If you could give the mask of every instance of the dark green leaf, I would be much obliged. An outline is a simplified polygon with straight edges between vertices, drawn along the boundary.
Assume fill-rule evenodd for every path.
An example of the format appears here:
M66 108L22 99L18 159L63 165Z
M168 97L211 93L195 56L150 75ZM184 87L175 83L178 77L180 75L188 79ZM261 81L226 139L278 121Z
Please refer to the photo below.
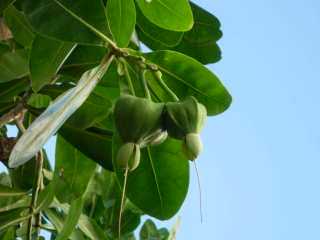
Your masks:
M158 65L163 75L163 79L169 87L179 98L183 99L188 96L193 95L206 107L209 115L216 115L226 110L230 106L232 99L228 92L219 80L217 76L211 72L199 62L187 56L177 52L171 51L156 51L145 55L146 58L152 62ZM169 101L166 99L162 99L162 101Z
M26 192L6 186L0 184L0 198L8 197L21 196L26 195Z
M37 35L32 43L32 47L30 55L30 71L32 87L35 92L38 92L43 86L52 82L56 74L66 59L75 47L75 44L58 41Z
M84 203L83 198L80 198L75 200L71 203L70 208L67 217L64 222L62 230L60 231L56 239L57 240L67 240L74 230L77 224L79 219L82 212L83 204Z
M165 143L155 147L142 149L141 154L141 159L139 167L135 170L129 173L127 183L127 196L130 200L130 201L147 214L162 220L171 218L180 208L186 196L189 183L189 163L182 153L180 142L169 138ZM119 137L114 137L114 151L115 157L118 150L119 141ZM122 184L123 179L123 171L116 168L117 176ZM115 158L114 159L114 165L116 165Z
M183 36L183 32L179 32L171 31L163 29L152 23L142 14L140 9L138 7L137 10L137 26L138 26L137 30L139 38L139 40L146 44L146 45L152 49L165 49L176 46L181 40Z
M0 81L0 102L3 103L13 102L15 97L19 95L23 92L28 89L29 85L30 84L28 79L26 78L22 78L24 79L19 79L8 82L2 83Z
M172 49L188 55L196 59L204 64L213 63L219 61L221 58L221 51L219 47L216 42L222 37L222 33L220 29L220 23L218 19L214 16L205 10L195 4L191 3L195 23L192 29L184 34L183 38L179 45Z
M27 213L25 212L29 210L25 208L17 208L19 209L14 209L9 211L0 213L0 231L1 231L8 228L8 227L17 225L27 219L29 215L25 214Z
M153 23L157 25L162 28L175 31L186 31L191 29L193 24L193 18L191 9L188 0L174 0L176 1L168 0L137 0L138 5L145 16Z
M29 73L28 62L28 52L25 50L17 50L14 52L7 52L1 55L0 58L0 83L7 82L15 79L24 77L25 76Z
M88 44L101 45L103 41L98 37L109 36L108 27L103 4L101 0L90 0L92 1L82 0L73 1L67 0L35 0L31 1L23 1L23 9L35 30L42 34L50 36L59 40Z
M169 233L166 229L160 229L158 230L155 224L152 220L148 219L149 220L146 220L142 227L140 231L140 240L167 240Z
M106 10L108 20L110 29L113 37L115 41L119 47L127 47L129 43L134 30L136 19L136 14L135 5L133 0L108 0Z
M61 202L70 202L73 200L83 196L87 188L89 181L93 175L97 165L93 162L60 136L59 135L57 139L56 148L55 169L53 182L56 196Z
M0 15L2 15L2 13L7 7L8 6L15 0L1 0L0 3Z
M91 239L94 240L98 240L96 239L103 240L107 240L109 239L102 229L101 228L94 220L89 218L85 215L82 214L80 217L79 222L79 227L83 233Z
M109 131L101 130L98 132L93 129L82 130L74 127L70 125L65 124L59 132L65 139L80 151L88 157L93 160L106 169L113 170L112 163L112 135Z
M35 94L32 94L30 98L29 97L27 104L35 108L44 108L48 107L51 101L51 98L48 96L43 94L39 94L33 93Z
M16 9L13 5L9 5L5 11L4 14L5 21L7 25L11 31L14 37L15 41L22 45L22 46L29 47L31 46L32 41L34 37L34 33L32 31L31 27L24 14Z

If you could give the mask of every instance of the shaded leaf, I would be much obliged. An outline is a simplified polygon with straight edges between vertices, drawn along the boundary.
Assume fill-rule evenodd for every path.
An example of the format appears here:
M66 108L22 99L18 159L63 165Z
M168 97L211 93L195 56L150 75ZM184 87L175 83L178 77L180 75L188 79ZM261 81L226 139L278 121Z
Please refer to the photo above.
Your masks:
M188 0L174 0L176 1L168 0L154 0L150 1L142 0L137 0L138 5L145 16L153 23L157 25L162 28L175 31L186 31L191 29L193 24L193 18L191 9Z
M88 186L90 180L94 173L96 168L96 164L89 159L84 155L76 149L69 143L60 136L58 136L56 146L55 169L53 182L56 196L60 202L70 202L75 199L79 198L83 196Z
M161 51L156 51L145 55L146 58L152 62L158 65L163 75L163 79L169 87L179 98L183 99L186 97L191 95L197 98L207 109L209 115L214 115L224 112L230 105L232 100L231 96L215 74L214 74L200 63L192 58L177 52L166 50ZM166 99L160 99L163 101L169 101Z
M13 103L16 96L18 96L29 88L29 81L26 77L22 79L13 80L9 82L0 83L0 103L5 103L9 105L10 102Z
M9 5L6 9L4 13L5 22L11 31L14 37L15 41L22 45L22 46L29 47L31 46L34 36L34 34L31 27L24 14L16 9L13 5Z
M101 38L97 35L109 35L106 17L103 4L101 0L90 0L92 1L82 0L73 1L65 0L35 0L31 1L23 1L22 5L23 9L35 30L42 34L55 38L59 40L79 43L101 45L102 43ZM67 32L66 29L70 29Z
M133 0L108 0L106 10L109 26L113 37L115 41L119 47L127 47L129 43L134 30L135 25L136 21L136 14L135 5Z
M17 50L14 52L7 52L0 55L0 83L7 82L15 79L24 77L24 76L28 75L29 71L28 62L28 52L25 50Z
M32 87L35 92L38 92L43 86L52 82L56 74L66 59L75 47L75 44L58 41L37 35L32 43L32 47L30 55L30 71Z

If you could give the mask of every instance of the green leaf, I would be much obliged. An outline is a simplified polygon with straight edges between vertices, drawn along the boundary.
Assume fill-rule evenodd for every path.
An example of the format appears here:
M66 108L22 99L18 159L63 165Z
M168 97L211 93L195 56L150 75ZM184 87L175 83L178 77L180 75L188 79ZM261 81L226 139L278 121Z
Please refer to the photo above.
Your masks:
M31 46L34 36L34 34L31 27L24 14L16 9L13 5L9 5L5 11L4 14L5 21L7 25L11 31L14 37L15 41L22 45L22 46L29 47Z
M111 57L95 68L84 73L76 86L70 89L60 96L31 124L23 135L19 139L12 151L8 163L11 168L17 167L30 160L43 146L50 137L58 131L58 130L69 117L83 104L107 70L113 58Z
M158 230L155 224L152 220L148 219L149 220L146 220L141 229L139 234L140 236L140 240L167 240L168 236L169 238L169 234L168 230L164 229L163 228Z
M69 1L71 0L35 0L31 1L23 1L22 6L23 6L23 10L26 14L35 30L40 33L57 39L59 40L73 42L86 44L101 45L102 43L101 38L104 38L109 35L104 6L101 0L93 0L89 1L85 0Z
M83 196L88 186L90 180L94 173L96 168L96 164L76 149L62 137L58 135L56 147L55 169L53 182L56 196L60 202L70 202L73 200Z
M3 11L8 7L6 6L8 6L15 0L1 0L0 3L0 15L1 15Z
M171 31L163 29L152 23L142 14L140 9L138 7L137 10L137 33L138 31L139 40L146 44L149 48L154 49L166 49L178 45L181 40L183 36L183 32L179 32Z
M51 101L51 98L48 96L43 94L39 94L33 93L30 98L29 97L27 104L35 108L44 108L48 107Z
M145 55L146 58L153 63L158 65L163 75L163 80L169 87L179 98L183 99L186 97L191 95L196 97L207 109L209 115L216 115L223 112L230 106L232 99L226 88L222 84L216 75L211 72L204 66L200 63L192 58L174 51L162 51L156 51ZM151 88L155 88L155 82ZM163 101L169 101L166 99L160 99Z
M83 198L80 198L75 200L71 203L70 208L67 217L65 220L62 230L60 231L56 239L57 240L67 240L74 230L77 224L79 219L82 212L83 205L84 203Z
M191 3L194 19L195 23L192 29L184 34L183 38L180 44L173 48L176 51L183 53L192 57L204 64L213 63L219 61L221 58L221 51L219 47L216 42L222 37L222 33L220 29L220 23L218 19L214 16L205 10L195 4Z
M32 87L35 92L38 92L43 86L52 82L56 74L66 59L75 47L75 44L58 41L37 35L32 43L32 47L30 55L30 71Z
M29 210L25 208L17 208L19 209L14 209L9 211L0 213L0 231L1 231L11 226L13 226L17 225L27 219L30 215L26 214L26 210L27 211Z
M25 50L17 50L14 52L7 52L1 55L0 58L0 83L7 82L15 79L24 77L24 76L28 75L29 71L28 64L28 52Z
M103 240L107 240L109 239L107 236L98 224L92 219L83 214L80 217L78 224L81 231L88 237L93 240L98 240L96 239Z
M0 236L1 240L11 240L15 238L15 228L12 227L10 228L5 232L2 234L0 232Z
M30 84L28 79L26 78L22 78L24 79L11 80L13 81L2 83L0 81L0 103L6 103L14 102L14 98L19 95L23 92L28 89L29 85Z
M136 19L136 14L135 5L133 0L108 0L106 10L107 17L110 29L113 37L115 41L119 47L127 47L129 43L135 27Z
M150 148L148 147L141 150L141 159L139 167L135 170L129 173L127 184L127 197L139 208L145 213L162 220L171 218L180 208L186 196L189 183L189 163L182 153L181 148L181 144L178 140L168 139L167 141L160 145ZM119 145L119 136L114 137L114 165L116 166L115 158ZM123 180L123 171L116 167L117 177L122 185Z
M150 1L142 0L136 0L143 14L153 23L164 29L175 31L186 31L191 29L193 25L193 18L191 9L188 0L174 0L176 1L168 0L154 0Z
M113 170L112 161L112 133L104 130L94 131L94 129L87 129L85 130L79 129L67 124L66 123L58 133L62 136L70 143L85 155L97 163L101 166L106 169Z

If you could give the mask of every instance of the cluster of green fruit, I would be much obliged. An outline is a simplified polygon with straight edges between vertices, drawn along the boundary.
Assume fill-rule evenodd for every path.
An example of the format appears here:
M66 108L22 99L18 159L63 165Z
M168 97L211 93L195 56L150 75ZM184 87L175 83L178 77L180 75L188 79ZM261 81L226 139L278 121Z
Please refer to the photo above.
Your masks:
M123 144L118 150L116 162L119 168L126 169L132 171L138 167L140 160L140 149L147 146L160 144L166 140L167 136L177 139L182 140L182 149L187 158L194 161L198 156L202 149L202 145L199 134L204 124L207 117L207 113L206 108L193 97L189 96L183 101L163 103L156 103L148 99L128 95L124 95L119 97L115 105L114 112L115 125Z

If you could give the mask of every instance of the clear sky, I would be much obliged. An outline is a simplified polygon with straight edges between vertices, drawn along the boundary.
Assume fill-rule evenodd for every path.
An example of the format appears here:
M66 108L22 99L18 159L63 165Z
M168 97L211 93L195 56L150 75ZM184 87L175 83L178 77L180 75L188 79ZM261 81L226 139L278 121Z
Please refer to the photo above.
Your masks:
M181 211L182 221L177 240L316 240L320 239L320 188L320 127L319 99L320 81L320 4L319 0L204 0L194 1L211 12L221 20L224 37L220 42L223 52L223 61L209 67L219 75L232 94L234 99L232 106L228 111L220 116L210 118L203 134L204 152L197 161L201 174L203 197L204 222L200 224L196 179L192 170L191 186L188 197ZM47 145L51 156L54 150L52 142Z

